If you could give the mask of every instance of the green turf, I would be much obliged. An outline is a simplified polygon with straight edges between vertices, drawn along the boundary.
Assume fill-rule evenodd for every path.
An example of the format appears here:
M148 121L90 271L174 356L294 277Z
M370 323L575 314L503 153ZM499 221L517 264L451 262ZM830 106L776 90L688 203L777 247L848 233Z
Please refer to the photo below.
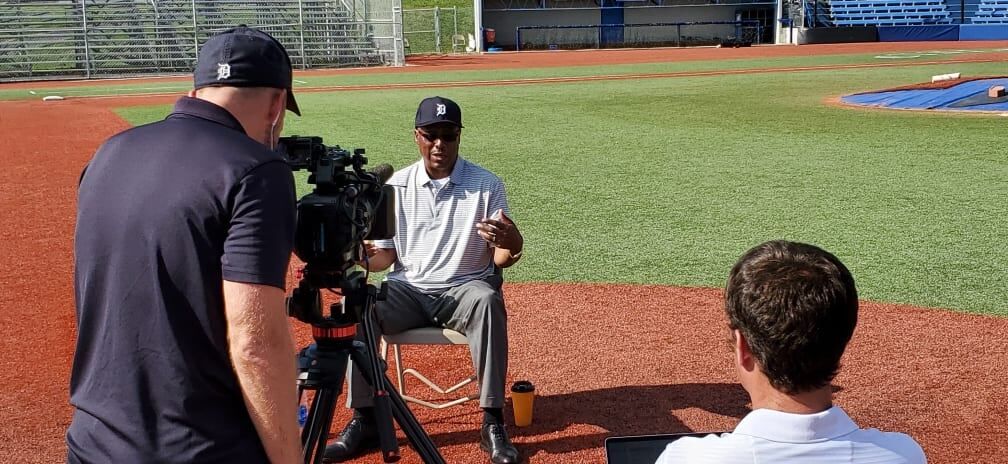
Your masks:
M400 168L418 158L410 132L416 101L435 92L458 100L464 109L466 129L462 142L462 155L498 173L507 183L513 212L526 237L526 258L506 273L509 281L562 281L627 282L721 287L732 262L747 248L767 239L783 238L814 243L834 252L852 268L863 298L1005 315L1008 280L1005 204L1008 197L1008 167L1004 147L1004 117L859 110L825 105L823 99L843 93L925 81L949 66L910 67L483 87L316 93L298 96L306 118L290 118L285 134L323 135L327 143L367 147L372 163L388 162ZM168 107L122 109L120 113L134 124L159 119ZM1004 73L1003 64L968 64L954 67L966 75ZM429 73L404 73L398 79L430 80ZM824 62L837 57L820 57L807 62Z

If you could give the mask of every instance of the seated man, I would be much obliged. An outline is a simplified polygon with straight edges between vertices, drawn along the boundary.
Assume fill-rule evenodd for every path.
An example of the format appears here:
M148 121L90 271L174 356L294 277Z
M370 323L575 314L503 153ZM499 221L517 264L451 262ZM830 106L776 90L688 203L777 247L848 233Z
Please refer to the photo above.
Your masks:
M450 328L466 335L479 382L480 404L484 411L480 446L495 464L518 463L518 453L506 433L503 420L504 390L508 350L506 314L500 288L503 280L495 270L513 265L522 255L523 237L508 216L509 210L503 183L496 175L457 156L462 126L461 111L456 102L440 97L423 99L416 113L414 137L422 159L393 175L388 182L396 190L397 230L394 240L379 240L367 247L368 260L364 263L372 272L394 266L388 277L388 299L376 303L375 312L382 333L393 334L414 328L430 326ZM372 407L372 392L359 372L351 366L348 406L355 409L354 416L334 442L328 446L325 455L327 461L342 461L378 446Z
M734 360L741 384L750 395L753 409L731 433L683 438L668 445L656 464L705 463L862 463L885 464L927 462L921 447L908 435L859 428L832 399L831 381L838 372L842 355L856 325L858 302L854 281L850 273L835 256L812 245L772 240L745 253L731 270L726 289L726 309L734 347Z

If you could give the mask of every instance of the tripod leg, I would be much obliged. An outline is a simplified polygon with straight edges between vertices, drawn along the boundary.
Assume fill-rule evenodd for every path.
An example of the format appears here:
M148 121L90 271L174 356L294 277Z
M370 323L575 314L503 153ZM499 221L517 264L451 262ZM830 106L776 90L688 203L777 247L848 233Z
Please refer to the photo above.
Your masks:
M364 378L371 387L374 395L374 405L375 424L378 430L380 446L384 462L395 462L399 460L400 456L394 428L391 419L392 415L389 404L388 395L383 384L377 381L375 366L378 365L377 360L368 355L366 349L363 344L355 343L350 357L355 367L361 370Z
M370 358L364 346L355 343L355 348L351 353L351 360L357 368L361 369L365 379L372 385L376 386L376 391L385 391L383 396L375 398L376 414L379 423L382 422L382 418L393 417L403 430L412 445L416 450L425 464L445 464L444 459L400 396L394 389L392 383L383 372L375 372L371 367ZM380 412L377 406L381 403L385 403L385 413ZM391 428L391 422L387 425Z
M315 343L301 352L299 363L302 367L302 376L298 380L299 397L311 390L315 391L301 435L302 449L302 462L320 464L322 460L338 397L342 389L346 370L350 343L342 345L319 348Z
M429 464L436 463L443 464L444 460L435 444L430 439L408 407L405 402L394 388L388 377L383 375L383 380L386 386L386 390L390 392L389 398L393 408L393 414L400 426L423 460L425 464Z
M324 387L317 391L312 406L312 413L308 441L303 448L303 462L308 463L321 464L329 432L334 414L338 394L329 387Z

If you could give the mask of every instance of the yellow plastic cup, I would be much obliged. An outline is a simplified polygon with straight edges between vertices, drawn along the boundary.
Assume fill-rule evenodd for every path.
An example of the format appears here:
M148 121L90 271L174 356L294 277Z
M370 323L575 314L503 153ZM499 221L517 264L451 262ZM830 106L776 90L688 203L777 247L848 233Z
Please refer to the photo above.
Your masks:
M511 395L515 421L515 425L521 427L530 425L532 423L533 411L533 406L535 394L535 386L529 381L523 380L514 383L511 388Z

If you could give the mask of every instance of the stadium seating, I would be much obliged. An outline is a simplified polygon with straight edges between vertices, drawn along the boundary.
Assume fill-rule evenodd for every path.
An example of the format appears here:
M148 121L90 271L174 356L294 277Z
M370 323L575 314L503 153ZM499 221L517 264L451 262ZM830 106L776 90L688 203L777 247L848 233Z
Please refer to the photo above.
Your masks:
M831 0L830 7L833 21L836 26L859 26L866 25L889 26L903 26L937 24L950 24L954 21L942 0ZM1008 0L986 0L990 1L1008 1Z
M977 10L971 19L972 23L977 24L1008 24L1008 0L981 0Z

